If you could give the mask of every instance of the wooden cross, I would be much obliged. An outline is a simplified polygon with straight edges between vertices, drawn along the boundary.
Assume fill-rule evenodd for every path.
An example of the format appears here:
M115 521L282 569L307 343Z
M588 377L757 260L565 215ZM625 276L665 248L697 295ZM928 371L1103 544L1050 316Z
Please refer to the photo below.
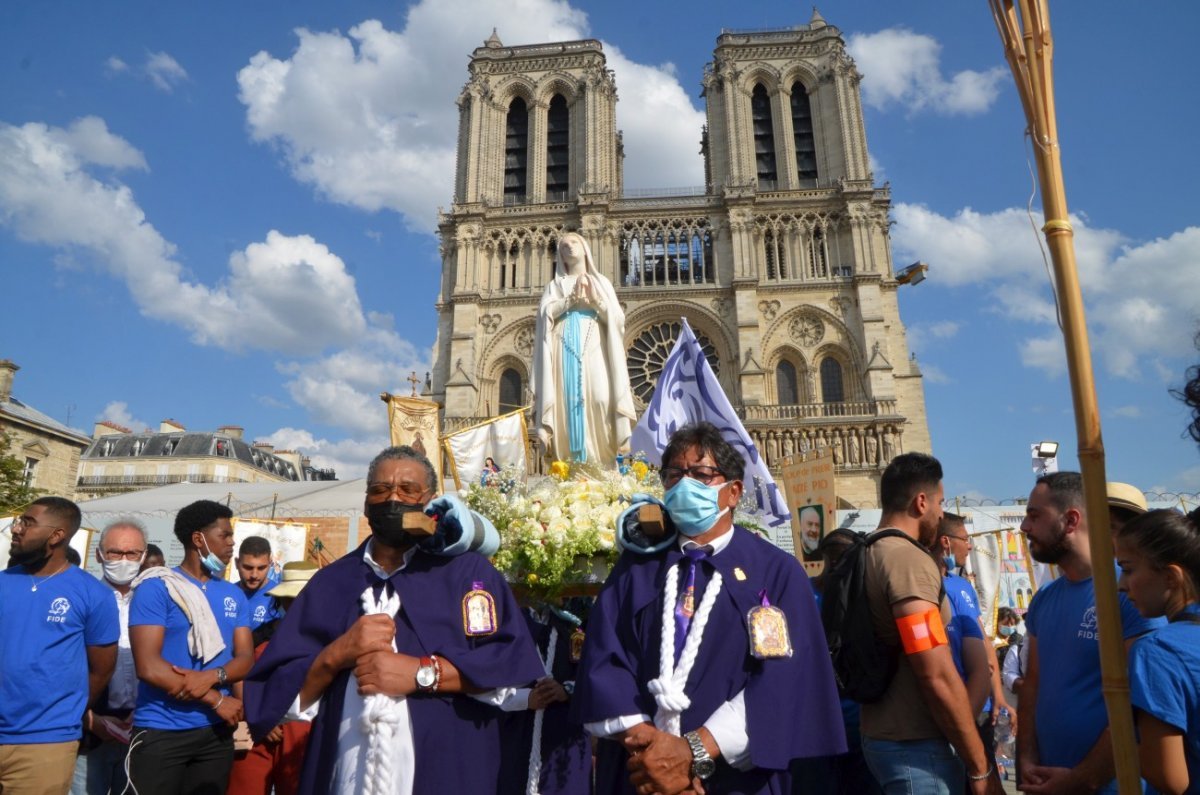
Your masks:
M417 385L421 383L420 379L417 375L415 371L412 371L410 377L406 378L412 385L412 392L411 396L416 398L417 394Z

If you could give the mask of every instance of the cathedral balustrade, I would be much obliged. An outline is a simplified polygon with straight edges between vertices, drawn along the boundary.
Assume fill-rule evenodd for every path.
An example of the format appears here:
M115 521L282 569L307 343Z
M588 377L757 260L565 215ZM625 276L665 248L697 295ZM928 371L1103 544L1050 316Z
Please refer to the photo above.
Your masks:
M740 418L746 423L771 422L805 419L867 417L871 418L897 416L896 399L879 399L863 401L846 401L787 405L753 404L742 406L737 412Z

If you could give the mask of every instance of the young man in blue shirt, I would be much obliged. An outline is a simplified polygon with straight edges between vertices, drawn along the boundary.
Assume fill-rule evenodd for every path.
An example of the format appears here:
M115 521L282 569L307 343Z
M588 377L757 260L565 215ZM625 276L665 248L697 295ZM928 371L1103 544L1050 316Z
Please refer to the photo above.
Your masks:
M82 519L75 503L59 497L44 497L35 501L13 522L10 558L14 565L0 575L0 792L68 793L85 711L107 684L116 662L119 628L117 608L107 588L83 570L68 563L65 552Z
M205 793L225 791L233 758L233 730L242 716L242 706L232 687L249 672L254 659L245 598L239 588L221 577L233 553L232 511L222 504L203 499L182 508L175 519L174 533L185 549L184 561L176 569L152 568L140 577L130 610L129 633L140 684L134 716L130 758L130 780L138 793Z
M268 592L271 588L265 587L270 580L271 566L271 548L269 540L260 536L249 536L244 539L239 548L235 563L240 578L239 585L246 599L251 632L258 630L263 625L283 616L276 601Z
M1023 714L1018 740L1020 788L1027 793L1116 792L1113 754L1102 690L1093 573L1094 565L1115 566L1113 559L1092 562L1081 475L1073 472L1060 472L1040 477L1029 497L1021 529L1027 536L1031 556L1037 561L1057 565L1063 575L1037 591L1026 614L1028 658L1023 683L1018 694ZM1137 637L1166 622L1142 618L1123 593L1120 597L1122 632L1128 649Z

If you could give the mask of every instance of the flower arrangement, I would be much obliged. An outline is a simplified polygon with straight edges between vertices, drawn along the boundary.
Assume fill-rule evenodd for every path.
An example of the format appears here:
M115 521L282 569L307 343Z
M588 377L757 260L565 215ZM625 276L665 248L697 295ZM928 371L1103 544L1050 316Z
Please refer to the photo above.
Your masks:
M600 583L618 556L615 540L616 521L635 493L647 493L661 499L663 491L656 472L640 459L633 459L624 472L557 461L550 466L551 476L528 479L513 466L487 476L482 484L470 484L463 495L468 506L489 518L499 531L502 543L492 562L513 583L544 597L555 596L572 587Z

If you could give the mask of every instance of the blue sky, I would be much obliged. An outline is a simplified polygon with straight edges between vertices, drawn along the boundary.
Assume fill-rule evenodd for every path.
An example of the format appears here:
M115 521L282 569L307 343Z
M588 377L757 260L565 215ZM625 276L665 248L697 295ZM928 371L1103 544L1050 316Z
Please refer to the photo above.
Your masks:
M231 423L354 477L387 437L379 391L403 391L410 370L429 370L440 264L432 224L451 196L456 109L470 51L496 28L506 45L592 36L601 39L617 77L629 188L701 185L699 80L721 28L778 27L808 22L809 6L752 0L735 4L441 0L416 3L44 3L11 0L0 6L0 268L7 297L0 355L18 362L16 396L86 431L97 418L151 427L169 416L198 431ZM901 294L901 310L923 370L934 451L947 466L947 494L999 498L1024 495L1029 486L1028 444L1045 438L1062 442L1064 468L1077 465L1071 400L1047 277L1025 209L1031 186L1021 112L986 3L977 2L861 2L821 6L824 17L844 32L864 78L867 132L878 181L892 184L895 263L930 262L930 280ZM1200 451L1181 435L1187 412L1167 392L1200 357L1191 344L1200 314L1200 237L1193 187L1200 181L1191 33L1200 21L1200 7L1190 3L1121 3L1053 4L1059 124L1094 353L1110 478L1170 492L1200 492Z

